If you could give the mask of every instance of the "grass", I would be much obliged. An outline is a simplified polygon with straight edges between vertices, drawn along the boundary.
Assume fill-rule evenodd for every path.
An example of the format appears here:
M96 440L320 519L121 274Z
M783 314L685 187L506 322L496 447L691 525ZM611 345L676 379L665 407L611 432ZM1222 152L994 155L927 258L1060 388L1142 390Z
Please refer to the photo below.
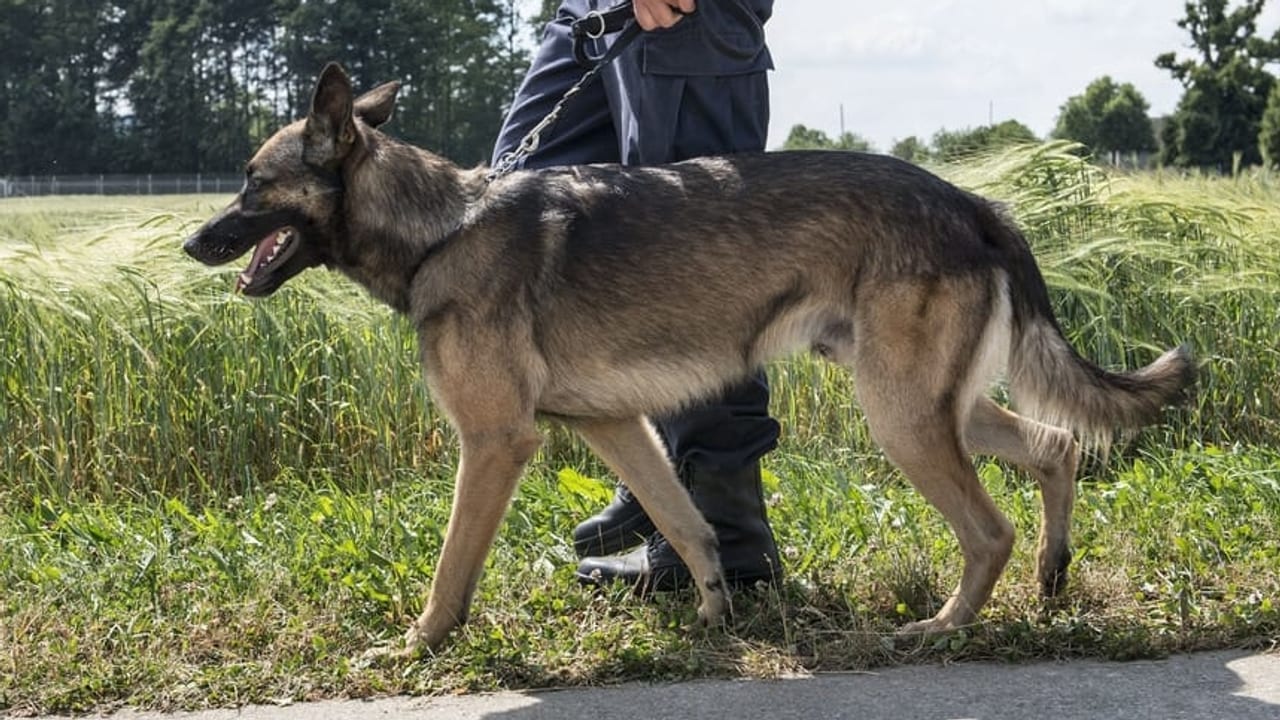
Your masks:
M123 705L182 708L402 692L416 693L844 669L945 660L1152 656L1205 647L1274 646L1280 639L1280 397L1279 190L1269 175L1216 178L1103 174L1056 146L1020 150L943 170L959 182L1009 203L1032 239L1052 286L1060 318L1077 346L1107 365L1147 363L1159 348L1187 340L1204 363L1193 403L1086 468L1076 512L1073 579L1064 597L1048 604L1036 598L1032 557L1039 499L1031 483L998 463L979 462L980 475L1020 531L1013 561L980 625L926 644L895 643L891 631L905 620L930 614L956 580L959 555L949 530L870 445L842 372L802 358L771 368L784 444L766 459L767 491L789 578L780 589L736 597L734 622L725 630L687 630L695 603L688 593L645 603L620 590L597 595L575 587L569 530L612 493L606 471L567 434L550 429L491 555L470 623L437 656L404 666L364 667L350 659L393 636L419 611L444 531L457 448L419 383L411 329L335 276L310 272L264 303L228 297L233 271L209 271L179 256L179 238L218 204L209 198L19 200L0 203L0 479L0 713L75 711Z

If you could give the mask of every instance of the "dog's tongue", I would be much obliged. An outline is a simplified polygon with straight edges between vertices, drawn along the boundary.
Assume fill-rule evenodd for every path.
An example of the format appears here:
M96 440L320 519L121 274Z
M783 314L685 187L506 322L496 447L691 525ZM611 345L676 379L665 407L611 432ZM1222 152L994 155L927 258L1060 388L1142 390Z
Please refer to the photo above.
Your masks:
M282 231L276 231L271 233L258 243L247 267L237 278L236 291L243 291L252 281L255 274L269 258Z

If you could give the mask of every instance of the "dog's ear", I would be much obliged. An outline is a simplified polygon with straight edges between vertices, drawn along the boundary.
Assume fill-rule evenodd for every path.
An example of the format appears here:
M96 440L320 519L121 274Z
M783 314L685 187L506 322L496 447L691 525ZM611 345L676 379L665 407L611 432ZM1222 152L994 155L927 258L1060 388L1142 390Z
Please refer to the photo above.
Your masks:
M363 94L354 101L354 114L370 126L376 128L384 124L391 118L401 83L393 81L381 85Z
M304 134L304 161L312 165L331 169L345 158L354 144L357 137L353 114L352 88L350 79L338 63L328 63L321 74L314 91L310 112L306 120Z

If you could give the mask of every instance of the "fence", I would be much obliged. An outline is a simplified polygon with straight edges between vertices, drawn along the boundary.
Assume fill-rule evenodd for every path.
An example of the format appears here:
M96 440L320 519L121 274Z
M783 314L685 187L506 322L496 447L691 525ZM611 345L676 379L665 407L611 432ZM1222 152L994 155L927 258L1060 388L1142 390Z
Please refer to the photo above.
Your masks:
M244 184L240 174L202 174L188 175L148 174L144 175L92 175L0 177L0 197L63 195L144 195L206 193L234 193Z

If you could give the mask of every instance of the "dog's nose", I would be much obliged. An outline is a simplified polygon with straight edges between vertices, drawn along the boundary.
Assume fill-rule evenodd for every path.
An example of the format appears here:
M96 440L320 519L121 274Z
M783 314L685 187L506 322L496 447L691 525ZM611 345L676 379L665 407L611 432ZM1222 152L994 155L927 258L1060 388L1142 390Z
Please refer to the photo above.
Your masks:
M183 243L183 249L188 256L205 264L218 264L227 260L227 249L208 235L205 231L201 230L187 238Z
M194 234L186 239L183 244L183 250L190 256L196 259L200 259L200 254L198 253L199 241L199 234Z

